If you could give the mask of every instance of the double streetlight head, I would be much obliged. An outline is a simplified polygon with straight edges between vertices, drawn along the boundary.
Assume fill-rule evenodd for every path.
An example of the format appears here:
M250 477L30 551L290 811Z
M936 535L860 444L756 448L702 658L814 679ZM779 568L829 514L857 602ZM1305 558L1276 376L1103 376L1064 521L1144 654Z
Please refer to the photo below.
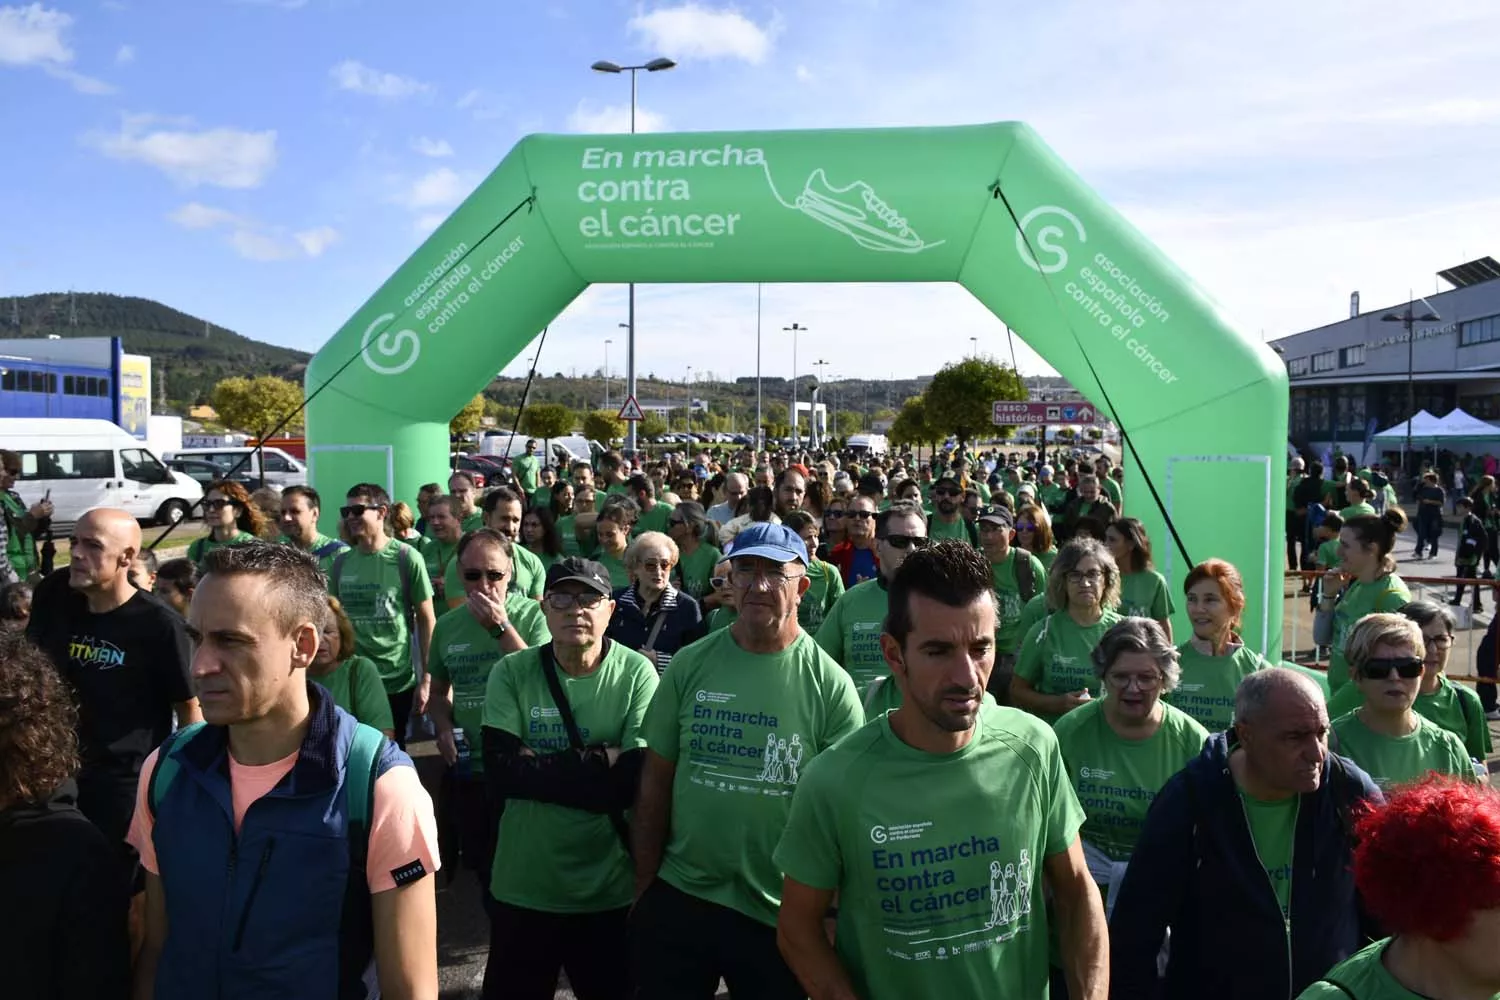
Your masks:
M671 59L660 57L638 66L621 66L615 63L604 60L597 61L590 66L592 70L605 73L618 74L627 70L638 70L643 69L649 72L657 72L674 68L677 64Z

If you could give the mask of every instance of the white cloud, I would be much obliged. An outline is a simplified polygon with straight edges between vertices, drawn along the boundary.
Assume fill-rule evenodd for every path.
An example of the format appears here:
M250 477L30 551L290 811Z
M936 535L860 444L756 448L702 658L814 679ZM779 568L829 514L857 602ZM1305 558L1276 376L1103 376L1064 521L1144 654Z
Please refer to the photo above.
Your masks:
M817 78L815 74L805 65L800 64L796 67L795 74L796 78L799 82L806 83L814 82Z
M482 88L473 88L464 93L455 103L455 109L467 111L474 120L479 121L497 120L504 116L507 105L503 98Z
M235 229L230 237L229 244L244 258L257 261L275 261L291 259L299 255L296 243L278 239L271 235L251 229Z
M474 187L475 178L460 174L449 167L441 167L427 173L413 182L401 200L409 208L417 210L454 207L462 201Z
M226 210L210 207L197 202L189 202L168 215L169 219L184 228L196 230L212 228L223 225L242 225L243 221L240 216Z
M631 124L631 110L629 105L613 105L597 106L581 100L568 119L568 126L572 131L584 133L629 133ZM665 116L637 105L636 112L636 132L663 132L668 125Z
M322 226L313 229L295 233L294 237L304 253L309 257L317 257L341 238L337 230L329 226Z
M65 81L81 94L100 95L113 93L115 88L107 83L72 69L74 53L63 37L75 21L72 16L64 12L43 7L39 2L22 7L0 7L0 65L16 67L37 67L55 78Z
M133 45L125 44L119 47L115 56L115 63L118 65L126 65L134 62L136 57L136 51Z
M341 90L389 99L399 99L432 91L431 85L412 78L376 70L355 60L345 60L330 70L330 77Z
M111 158L145 163L157 168L180 183L189 186L207 185L233 189L258 187L275 166L277 133L273 130L254 132L225 127L196 131L183 128L148 130L150 125L160 120L150 116L126 115L118 133L89 136L88 140Z
M412 140L411 148L421 155L434 158L450 157L454 155L453 147L445 140L440 139L436 140L423 136Z
M183 228L191 230L228 230L227 244L241 257L257 261L276 261L318 257L342 237L334 227L323 226L288 234L282 228L267 226L248 216L191 201L170 213L168 219Z
M775 24L769 29L763 28L734 9L714 9L691 1L683 4L635 14L628 23L628 29L647 48L675 58L735 58L754 64L760 64L770 51Z
M421 214L413 223L414 232L422 236L430 234L448 218L448 213L434 212Z

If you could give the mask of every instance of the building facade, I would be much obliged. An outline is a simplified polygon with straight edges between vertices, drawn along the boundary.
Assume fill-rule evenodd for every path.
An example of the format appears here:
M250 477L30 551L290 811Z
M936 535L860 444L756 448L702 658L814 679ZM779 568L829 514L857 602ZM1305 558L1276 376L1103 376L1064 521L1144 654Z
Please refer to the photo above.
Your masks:
M1287 365L1290 384L1289 437L1296 446L1317 455L1336 448L1358 455L1373 432L1391 427L1423 408L1439 418L1459 407L1479 419L1500 422L1500 266L1488 257L1439 273L1453 287L1418 298L1409 304L1414 321L1410 338L1401 317L1409 310L1406 301L1355 315L1347 319L1269 342ZM1421 319L1435 313L1437 320Z
M63 417L110 420L144 441L147 437L150 418L152 378L150 357L123 354L120 338L83 338L53 339L27 338L0 340L0 417L33 418Z

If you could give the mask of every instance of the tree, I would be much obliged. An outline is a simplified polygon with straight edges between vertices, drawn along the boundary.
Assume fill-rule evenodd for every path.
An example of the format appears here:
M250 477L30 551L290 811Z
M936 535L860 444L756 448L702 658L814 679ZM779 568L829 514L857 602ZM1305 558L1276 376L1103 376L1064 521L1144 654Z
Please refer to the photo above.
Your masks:
M304 427L301 409L303 401L303 387L285 379L268 375L254 378L234 377L224 379L216 384L210 396L210 402L225 426L259 437L267 436L288 414L295 414L281 430L288 433L300 433Z
M928 426L926 400L920 395L907 400L893 420L889 434L893 443L900 445L916 445L931 442L935 436Z
M834 419L834 436L845 440L850 436L861 431L863 422L861 414L856 411L842 410L836 412Z
M625 421L621 420L613 411L603 410L596 410L585 415L583 421L583 433L585 437L598 441L608 446L613 439L623 437L625 432Z
M520 431L527 436L543 440L567 436L572 430L576 422L574 413L562 404L541 403L528 405L521 418Z
M1026 400L1029 395L1026 386L1014 369L984 358L969 358L945 366L936 374L924 393L926 404L926 424L938 435L951 433L957 438L960 449L982 432L989 433L992 426L992 402L999 400Z
M668 427L663 418L653 413L645 413L644 419L640 421L637 430L638 437L650 440L667 433Z
M479 429L482 418L485 414L485 398L481 395L475 395L450 421L450 435L457 436L473 433Z

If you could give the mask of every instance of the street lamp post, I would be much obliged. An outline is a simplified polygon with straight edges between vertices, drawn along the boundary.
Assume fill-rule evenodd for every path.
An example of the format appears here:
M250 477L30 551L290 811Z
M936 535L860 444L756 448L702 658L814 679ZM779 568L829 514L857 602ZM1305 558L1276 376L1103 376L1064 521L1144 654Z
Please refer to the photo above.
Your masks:
M616 74L629 71L631 80L630 134L636 133L637 81L637 71L658 72L676 67L675 61L665 58L657 58L641 65L621 66L612 62L601 60L592 64L591 69L598 72ZM628 287L628 319L626 388L629 397L634 398L637 392L636 371L635 290L631 282ZM632 421L628 423L626 450L633 455L638 447L637 430L638 422Z
M972 356L976 358L978 357L977 336L972 336L968 338L971 342L972 350Z
M692 430L691 422L692 412L692 377L693 365L686 366L685 390L685 425L686 431L690 434Z
M816 405L817 399L825 396L827 388L823 377L824 371L831 363L820 359L811 364L818 370L819 391L814 401L814 407L810 414L810 425L813 431L813 447L817 447L818 443L817 434L817 418ZM824 427L824 440L828 437L827 429L828 424L825 418Z
M798 401L797 392L797 344L799 333L809 330L795 322L789 326L783 328L785 332L791 332L793 337L792 392L792 429L792 440L795 448L800 446L799 417L797 405Z
M604 378L605 382L604 407L606 411L610 409L610 378L609 355L609 348L612 343L612 339L606 338L604 342L605 346L605 355Z
M1409 299L1407 307L1401 313L1389 312L1382 316L1382 321L1401 323L1404 327L1408 343L1407 400L1408 416L1406 422L1406 433L1402 458L1403 472L1410 474L1409 464L1412 440L1412 417L1415 411L1414 374L1414 325L1418 322L1434 322L1442 319L1435 311L1429 310L1421 315L1415 315L1413 302Z

